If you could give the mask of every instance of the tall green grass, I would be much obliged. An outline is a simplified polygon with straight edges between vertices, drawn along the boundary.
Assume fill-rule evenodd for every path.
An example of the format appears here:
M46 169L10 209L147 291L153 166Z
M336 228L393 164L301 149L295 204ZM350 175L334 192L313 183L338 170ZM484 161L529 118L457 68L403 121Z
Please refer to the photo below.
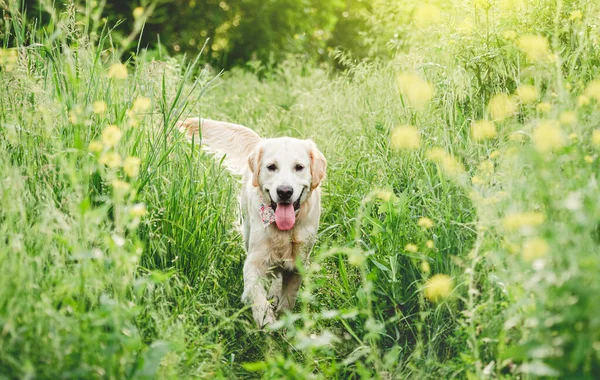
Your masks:
M372 12L390 27L374 26L375 39L396 31L403 37L392 62L356 62L343 74L290 61L259 77L238 69L222 74L199 65L200 60L139 52L126 61L127 78L119 79L121 47L112 46L109 28L102 29L98 11L54 13L47 28L33 26L14 8L4 29L5 45L0 58L0 237L0 375L9 378L131 378L244 377L289 378L572 377L593 378L599 371L598 287L600 202L597 193L600 90L590 83L598 73L598 6L591 2L455 2L438 2L429 23L420 28L418 5L380 1ZM236 227L238 180L195 146L184 142L173 125L187 115L239 122L266 136L291 136L314 139L329 161L319 239L304 272L299 304L269 331L256 330L248 308L241 303L243 253L241 237ZM496 136L478 141L471 132L473 122L493 117L488 103L498 93L510 94L515 112L495 122ZM434 96L421 110L411 107L410 94L398 90L397 73L414 72L434 87ZM527 35L546 36L552 58L534 63L518 40ZM421 141L416 149L395 149L389 136L398 125L415 125ZM452 278L451 293L433 301L425 291L436 273ZM107 152L142 159L138 175L122 165L105 166ZM530 104L513 94L523 84L533 85L538 93ZM108 130L114 124L123 135L113 148ZM539 133L544 123L556 128Z

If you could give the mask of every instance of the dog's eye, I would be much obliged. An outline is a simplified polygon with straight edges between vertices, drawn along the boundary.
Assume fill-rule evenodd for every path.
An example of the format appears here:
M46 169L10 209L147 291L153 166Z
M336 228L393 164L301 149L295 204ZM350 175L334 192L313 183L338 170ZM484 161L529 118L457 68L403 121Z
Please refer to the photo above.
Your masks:
M304 168L304 166L300 164L296 164L298 165L295 165L295 170L298 171L298 172L303 170Z
M271 164L267 166L267 168L269 171L273 171L277 170L277 166L275 164Z

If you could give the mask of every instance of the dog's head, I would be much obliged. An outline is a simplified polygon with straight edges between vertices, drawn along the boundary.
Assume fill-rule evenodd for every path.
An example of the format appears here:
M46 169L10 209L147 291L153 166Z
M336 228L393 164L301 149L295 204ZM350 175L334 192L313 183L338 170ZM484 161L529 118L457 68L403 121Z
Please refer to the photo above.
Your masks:
M249 158L249 164L252 175L252 182L254 186L259 188L265 199L271 202L271 206L275 211L275 218L278 229L289 230L294 226L295 216L303 202L307 199L311 191L318 187L325 176L326 166L326 160L313 141L285 137L263 140L256 150Z

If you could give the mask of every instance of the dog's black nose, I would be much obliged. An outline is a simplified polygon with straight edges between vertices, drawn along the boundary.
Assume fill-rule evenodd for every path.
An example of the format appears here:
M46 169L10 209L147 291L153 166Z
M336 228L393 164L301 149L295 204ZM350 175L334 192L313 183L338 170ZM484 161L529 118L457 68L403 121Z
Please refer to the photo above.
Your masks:
M293 193L293 188L290 186L283 185L285 186L280 186L277 188L277 192L280 201L289 201Z

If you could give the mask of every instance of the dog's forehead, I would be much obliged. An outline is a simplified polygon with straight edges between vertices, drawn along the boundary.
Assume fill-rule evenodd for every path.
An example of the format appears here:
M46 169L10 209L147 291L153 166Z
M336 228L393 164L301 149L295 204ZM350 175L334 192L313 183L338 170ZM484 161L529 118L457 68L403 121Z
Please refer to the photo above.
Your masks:
M302 162L310 159L306 141L293 138L283 137L281 138L274 138L265 140L263 146L263 156L265 160L287 161Z

